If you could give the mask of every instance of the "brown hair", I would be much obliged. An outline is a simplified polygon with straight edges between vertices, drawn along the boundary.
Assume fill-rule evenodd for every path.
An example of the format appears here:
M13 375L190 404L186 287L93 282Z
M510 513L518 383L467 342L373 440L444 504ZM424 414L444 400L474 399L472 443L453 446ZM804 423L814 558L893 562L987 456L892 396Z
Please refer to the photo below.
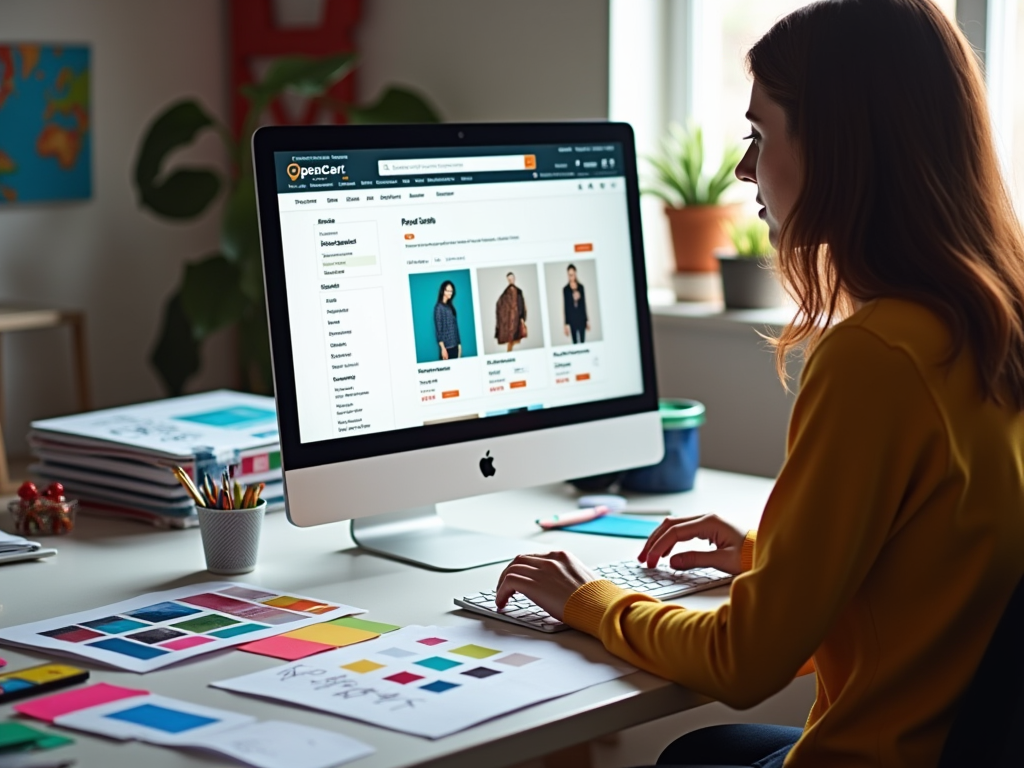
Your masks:
M973 53L959 31L930 0L823 0L795 11L775 24L749 51L746 62L755 81L783 110L803 161L803 187L779 234L778 269L799 306L796 318L775 340L777 365L782 376L787 353L803 342L808 353L830 324L852 313L853 303L881 297L905 298L928 306L947 323L953 340L947 363L968 346L974 356L984 397L1024 408L1024 238L1002 179L990 129L983 82Z

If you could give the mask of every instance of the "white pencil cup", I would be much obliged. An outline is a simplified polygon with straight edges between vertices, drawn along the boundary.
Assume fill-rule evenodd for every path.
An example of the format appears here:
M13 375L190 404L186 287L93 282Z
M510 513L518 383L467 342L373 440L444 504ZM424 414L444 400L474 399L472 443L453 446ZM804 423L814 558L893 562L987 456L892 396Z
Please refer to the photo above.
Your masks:
M262 521L267 507L266 501L261 501L256 507L243 509L225 510L197 507L201 533L207 568L211 573L233 575L251 572L256 566Z

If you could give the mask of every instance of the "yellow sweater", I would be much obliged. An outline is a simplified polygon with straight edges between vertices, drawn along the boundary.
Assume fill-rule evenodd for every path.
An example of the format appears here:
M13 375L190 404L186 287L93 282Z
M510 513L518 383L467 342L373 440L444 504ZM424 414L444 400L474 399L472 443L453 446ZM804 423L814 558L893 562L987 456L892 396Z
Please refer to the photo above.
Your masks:
M566 606L566 622L601 639L609 650L636 665L736 707L748 708L782 689L812 655L817 675L817 696L802 736L785 763L788 768L876 766L918 768L936 765L960 694L967 686L1024 567L1024 415L982 399L970 353L961 354L948 368L940 364L948 352L949 334L942 322L924 307L905 301L884 298L870 303L828 332L807 363L790 423L787 458L763 512L749 570L733 580L729 601L715 611L692 611L597 581L577 589Z

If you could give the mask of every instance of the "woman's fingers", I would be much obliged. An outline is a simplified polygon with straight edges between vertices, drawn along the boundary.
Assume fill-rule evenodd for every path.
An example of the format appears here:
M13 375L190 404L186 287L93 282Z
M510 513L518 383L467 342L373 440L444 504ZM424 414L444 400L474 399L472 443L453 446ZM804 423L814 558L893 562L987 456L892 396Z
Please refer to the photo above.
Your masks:
M688 551L675 554L669 560L669 565L676 570L687 570L697 568L714 568L735 575L740 572L739 553L733 549L717 549L708 551Z
M676 544L694 539L704 539L710 541L720 550L736 547L742 543L743 535L727 522L712 514L694 518L669 518L651 534L638 559L652 568L662 558L669 554Z

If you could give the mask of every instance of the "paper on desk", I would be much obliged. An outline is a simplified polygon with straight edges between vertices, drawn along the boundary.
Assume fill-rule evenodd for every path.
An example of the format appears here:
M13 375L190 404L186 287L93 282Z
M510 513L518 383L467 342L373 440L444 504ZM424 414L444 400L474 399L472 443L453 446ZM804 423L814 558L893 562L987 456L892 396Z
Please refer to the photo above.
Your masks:
M21 714L51 723L58 717L76 711L127 698L149 695L148 691L121 687L104 683L98 683L89 686L34 699L14 706L14 710Z
M566 527L561 530L573 532L643 539L648 538L660 524L661 520L640 519L617 515L606 515L595 519Z
M365 611L352 606L310 598L286 591L270 590L234 582L208 582L142 596L91 610L0 630L0 642L87 658L122 669L143 673L195 656Z
M277 721L258 722L254 717L157 695L149 695L104 704L57 717L54 724L122 740L132 739L167 747L209 749L260 768L328 768L374 753L374 748L348 737L312 727Z
M475 625L456 627L407 627L372 640L237 678L211 683L216 687L286 701L348 717L390 729L434 739L452 734L487 720L553 698L564 695L634 672L635 668L611 656L597 642L587 642L580 651L539 637Z

